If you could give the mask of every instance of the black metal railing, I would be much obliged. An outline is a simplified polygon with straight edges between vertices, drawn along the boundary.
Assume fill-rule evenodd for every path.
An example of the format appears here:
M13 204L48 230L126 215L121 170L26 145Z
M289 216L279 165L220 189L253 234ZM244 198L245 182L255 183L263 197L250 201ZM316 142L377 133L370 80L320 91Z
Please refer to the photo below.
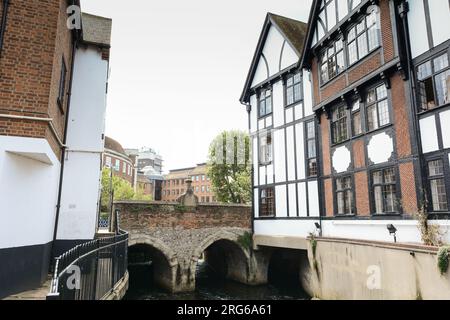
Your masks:
M100 300L112 291L116 285L126 275L128 260L128 233L121 230L117 236L105 238L100 238L78 246L72 249L55 259L54 273L50 288L50 292L47 296L47 300Z

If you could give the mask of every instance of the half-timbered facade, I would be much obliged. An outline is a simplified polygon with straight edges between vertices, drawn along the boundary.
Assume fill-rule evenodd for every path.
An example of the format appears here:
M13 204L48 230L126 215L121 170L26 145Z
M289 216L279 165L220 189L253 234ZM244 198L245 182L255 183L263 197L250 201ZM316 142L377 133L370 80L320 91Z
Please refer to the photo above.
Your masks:
M315 223L319 221L320 214L318 188L317 125L312 108L311 74L306 70L297 68L303 48L303 41L308 26L304 23L269 13L266 18L241 99L241 103L246 104L249 117L249 125L253 149L253 189L254 231L257 236L305 236L316 230Z

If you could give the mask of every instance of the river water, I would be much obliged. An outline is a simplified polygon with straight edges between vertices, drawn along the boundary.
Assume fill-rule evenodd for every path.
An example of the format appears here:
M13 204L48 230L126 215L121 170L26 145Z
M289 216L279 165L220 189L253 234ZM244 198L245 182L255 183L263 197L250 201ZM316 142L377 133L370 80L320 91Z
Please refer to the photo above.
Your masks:
M309 299L308 295L301 289L300 285L296 285L292 279L271 279L271 284L257 287L245 285L217 277L204 266L199 266L197 272L196 291L191 293L176 294L168 293L156 286L152 280L152 268L140 266L129 266L130 278L130 286L127 294L124 300L302 300Z

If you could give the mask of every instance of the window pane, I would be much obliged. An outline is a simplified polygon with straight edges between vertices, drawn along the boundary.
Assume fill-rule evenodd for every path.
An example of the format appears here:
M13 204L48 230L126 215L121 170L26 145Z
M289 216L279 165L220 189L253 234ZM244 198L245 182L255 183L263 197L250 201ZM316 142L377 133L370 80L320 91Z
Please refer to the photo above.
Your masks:
M338 213L339 214L344 214L345 212L345 205L344 196L344 192L339 192L337 195Z
M434 65L434 71L437 72L449 66L448 56L446 52L445 54L438 57L434 59L433 63Z
M357 34L360 34L363 30L364 32L365 26L365 22L363 19L361 22L357 24L356 29Z
M359 59L360 59L366 55L367 55L368 51L367 42L367 35L368 34L364 33L360 35L357 40L358 42L358 53Z
M359 110L358 112L357 112L353 114L352 125L353 131L353 135L359 135L362 133L361 118Z
M376 101L376 93L374 89L373 89L369 91L367 95L367 102L368 104L372 103Z
M308 122L307 125L307 138L310 139L315 137L315 129L314 122Z
M380 186L376 186L374 189L374 193L375 209L375 213L383 213L383 204L382 187Z
M292 86L293 84L293 77L289 77L287 80L287 86Z
M372 105L367 108L368 124L368 130L370 131L374 130L378 128L378 118L377 114L376 105Z
M301 79L300 73L298 73L294 75L294 83L300 83Z
M321 67L321 78L323 83L328 81L329 77L328 79L328 63L324 63Z
M385 212L395 212L396 210L396 186L394 185L387 185L389 186L385 186L384 192L385 204Z
M286 92L287 98L287 105L289 105L293 103L294 102L293 87L288 87L287 90L287 94Z
M353 28L349 30L347 38L348 43L349 42L355 39L356 35L354 26Z
M418 67L418 80L422 80L432 75L431 62L429 61L423 64Z
M383 85L376 88L377 98L379 100L380 100L387 97L387 91L386 86Z
M373 183L376 184L381 184L383 181L382 175L382 171L377 171L373 173Z
M316 176L317 174L317 160L315 159L310 159L308 162L308 176Z
M439 105L450 103L450 70L448 70L440 74L435 77L436 88L438 104Z
M433 160L435 161L431 161L428 163L429 171L429 175L430 177L443 175L444 173L443 168L443 164L442 160Z
M382 102L378 103L379 122L380 127L381 126L386 125L390 123L389 112L388 104L387 100L383 100Z
M266 100L266 114L270 114L272 111L272 101L270 95Z
M341 38L337 40L336 40L335 44L336 50L336 52L338 52L343 49L343 42Z
M433 179L435 180L431 180L431 190L432 196L433 210L435 211L439 211L448 210L448 205L447 200L446 189L444 179Z
M315 140L309 140L308 143L308 158L312 158L316 157L316 149Z
M338 74L342 72L345 68L344 53L343 51L342 51L338 53L336 57L337 71Z
M348 44L348 49L349 63L350 65L354 63L358 60L357 53L356 41L354 41Z
M384 170L384 182L387 183L395 183L396 179L395 174L395 172L393 168L388 169Z
M424 80L420 81L419 82L419 94L421 106L422 109L427 110L432 109L436 107L436 101L434 92L433 79L430 77Z
M260 111L259 111L261 116L265 115L265 100L261 100L260 103Z
M348 0L337 0L338 2L338 19L339 21L343 19L348 13Z
M297 101L301 100L301 86L300 84L296 84L294 87L294 101L297 102Z
M349 190L345 192L345 200L346 198L345 207L345 213L348 214L352 214L353 212L352 204L353 202L353 196L352 191Z

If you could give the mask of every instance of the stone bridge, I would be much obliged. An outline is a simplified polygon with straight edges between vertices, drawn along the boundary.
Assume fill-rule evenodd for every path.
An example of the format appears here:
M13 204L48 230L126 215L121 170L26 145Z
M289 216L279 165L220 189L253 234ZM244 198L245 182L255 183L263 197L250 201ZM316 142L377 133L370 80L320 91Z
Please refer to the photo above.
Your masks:
M198 261L204 258L210 267L227 278L249 285L254 285L266 283L267 277L265 270L259 266L268 264L262 262L263 256L259 257L252 249L251 224L251 206L238 205L196 204L195 202L188 206L180 203L142 202L116 202L114 207L120 211L120 227L130 233L129 247L130 255L137 253L146 255L152 262L155 283L173 292L183 292L195 290L195 280Z

